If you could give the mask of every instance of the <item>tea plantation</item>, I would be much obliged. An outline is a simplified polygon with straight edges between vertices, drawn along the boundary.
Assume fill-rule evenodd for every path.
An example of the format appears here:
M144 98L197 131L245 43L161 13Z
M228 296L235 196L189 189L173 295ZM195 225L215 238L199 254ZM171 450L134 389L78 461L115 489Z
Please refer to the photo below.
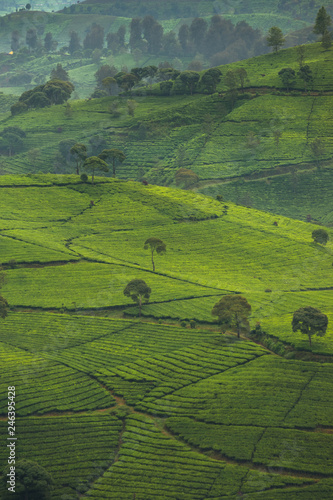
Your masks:
M122 179L145 180L158 185L175 186L175 173L180 168L190 168L199 178L199 182L191 188L209 196L221 195L224 200L306 221L309 216L312 221L332 226L332 207L324 201L332 189L331 161L333 148L332 101L332 50L324 50L320 43L305 44L304 64L309 66L313 79L307 90L298 74L299 68L297 46L219 67L222 75L215 92L210 94L201 84L191 96L185 89L170 95L162 95L159 84L139 88L130 93L96 99L71 99L70 104L71 110L69 115L64 105L29 110L25 113L13 116L3 113L0 123L3 129L9 126L19 127L27 133L23 141L23 149L10 156L1 155L0 170L2 174L73 173L76 167L70 156L62 150L70 140L87 145L89 155L98 153L91 145L94 141L106 148L119 148L126 156L125 162L117 166L117 177ZM226 77L228 70L245 70L248 77L242 89L237 85L235 100L231 102ZM82 68L70 69L70 75L74 81L88 81L92 92L97 65L91 65L90 69L81 74ZM278 72L287 67L293 69L296 75L291 87L287 89ZM135 100L137 105L133 117L128 114L127 99ZM88 16L58 15L68 19ZM316 200L315 206L310 203L311 198ZM117 113L112 112L113 106L117 106ZM45 65L50 64L45 57Z
M8 387L16 386L16 458L36 461L54 477L53 500L100 499L131 500L217 500L238 498L271 500L326 499L333 498L333 430L332 230L327 228L330 238L326 246L314 242L311 235L316 225L217 200L191 191L153 186L131 181L98 177L95 184L81 182L78 176L37 175L0 176L0 242L2 267L7 277L0 293L9 301L9 315L0 322L0 470L7 464L7 419ZM260 321L263 332L261 336L250 334L243 328L239 339L231 327L223 333L211 310L223 295L241 293L252 306L251 329ZM294 310L309 305L318 308L330 318L326 335L312 338L312 347L306 335L292 332L291 322ZM149 303L143 303L141 318L138 305L122 292L132 279L143 279L151 289ZM166 253L154 255L155 269L153 273L150 250L144 250L144 242L153 236L166 243ZM0 485L0 496L5 498L4 484Z

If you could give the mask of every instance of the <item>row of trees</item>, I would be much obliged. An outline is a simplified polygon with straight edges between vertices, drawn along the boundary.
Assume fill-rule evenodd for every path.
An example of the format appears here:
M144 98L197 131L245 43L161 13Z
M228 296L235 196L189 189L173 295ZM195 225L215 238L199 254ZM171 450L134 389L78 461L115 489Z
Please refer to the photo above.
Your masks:
M74 90L74 86L70 81L54 80L50 80L42 85L37 86L30 90L23 92L19 99L20 100L11 107L11 111L12 115L17 115L31 108L42 108L48 106L62 104L68 100Z
M116 165L123 162L126 158L125 154L120 150L116 148L107 149L103 149L101 153L88 157L87 147L81 143L76 143L70 148L69 152L76 166L76 174L79 175L81 167L92 172L92 183L94 183L94 179L95 171L105 172L109 172L109 164L112 165L113 178L116 176Z
M251 307L246 298L238 294L224 295L214 306L211 312L213 316L217 316L222 329L222 333L225 333L227 329L235 328L239 339L242 329L249 333L250 329L249 319L251 314ZM328 324L328 317L318 309L310 306L306 306L294 312L292 322L292 328L293 332L299 331L308 336L310 345L312 345L312 337L316 335L321 337L325 335ZM139 314L141 317L141 310L143 301L148 302L151 294L151 289L144 280L138 279L134 279L128 283L123 292L125 296L130 297L133 301L139 305ZM259 323L252 333L262 334ZM156 240L154 237L149 240Z

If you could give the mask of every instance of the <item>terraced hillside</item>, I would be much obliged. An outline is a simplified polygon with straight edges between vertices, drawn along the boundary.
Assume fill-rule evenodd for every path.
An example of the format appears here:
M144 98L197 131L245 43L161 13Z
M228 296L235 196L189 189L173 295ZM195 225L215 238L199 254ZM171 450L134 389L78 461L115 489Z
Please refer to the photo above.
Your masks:
M195 193L116 179L98 178L95 185L80 182L77 176L29 175L0 177L0 228L1 260L7 277L1 293L11 305L8 317L0 323L0 435L7 441L7 387L16 386L17 459L34 459L52 475L55 483L52 499L185 500L216 500L240 497L265 500L331 498L333 494L332 456L332 338L332 230L326 247L312 242L311 234L315 225L215 200ZM251 327L259 320L266 335L254 340L243 331L240 339L232 329L223 334L210 310L223 295L242 293L252 306ZM330 318L326 336L314 337L311 348L306 336L291 331L292 312L308 304L319 308ZM143 279L152 288L149 303L143 304L141 319L136 305L122 291L131 279ZM152 270L150 253L143 248L145 239L154 236L166 242L166 253L155 257L156 272ZM0 470L7 461L6 445L0 447Z
M199 182L191 188L214 197L221 195L227 200L302 220L313 220L328 225L333 225L332 206L325 201L333 186L331 169L333 145L332 122L332 50L325 51L318 43L305 46L305 63L309 65L314 78L311 91L304 92L304 84L298 76L288 93L277 73L284 67L290 67L298 72L297 49L290 49L221 67L222 77L216 93L207 95L201 87L201 93L161 96L158 83L151 89L141 89L139 95L110 97L99 99L71 101L71 114L66 113L66 106L54 106L11 117L3 115L1 127L18 126L27 132L22 151L10 157L2 155L0 165L2 174L37 172L72 173L75 169L74 163L60 153L64 141L76 141L87 145L89 154L93 154L90 141L101 144L101 148L117 148L124 151L127 160L117 170L118 178L135 180L144 178L153 183L163 185L174 185L176 172L181 167L190 168L199 176ZM225 81L226 71L244 68L248 75L245 92L240 91L232 110ZM135 100L137 105L134 116L128 115L127 102L129 98ZM114 116L111 107L118 102L118 117Z

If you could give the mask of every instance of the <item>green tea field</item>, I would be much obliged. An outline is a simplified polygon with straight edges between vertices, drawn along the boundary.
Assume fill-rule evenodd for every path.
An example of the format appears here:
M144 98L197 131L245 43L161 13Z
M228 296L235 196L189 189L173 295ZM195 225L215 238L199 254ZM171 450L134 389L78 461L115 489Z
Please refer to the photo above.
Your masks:
M0 293L9 303L8 317L0 320L0 472L7 465L8 387L15 387L16 437L16 458L37 461L53 478L52 500L232 500L237 498L272 500L327 500L333 498L333 363L332 228L323 226L330 238L325 246L314 241L311 235L318 225L223 201L188 190L149 185L127 180L97 177L94 185L74 175L2 175L0 179L0 242L2 270L6 276ZM231 324L222 331L217 316L212 316L212 308L223 296L242 294L251 306L250 329L242 328L239 336ZM326 335L311 337L291 330L294 310L307 306L317 307L329 318ZM143 301L141 316L138 304L123 292L128 283L136 279L144 280L151 290L149 301ZM148 238L158 238L166 244L166 252L153 254L143 246ZM0 474L0 498L18 500L20 494L7 492ZM259 322L264 333L253 334Z

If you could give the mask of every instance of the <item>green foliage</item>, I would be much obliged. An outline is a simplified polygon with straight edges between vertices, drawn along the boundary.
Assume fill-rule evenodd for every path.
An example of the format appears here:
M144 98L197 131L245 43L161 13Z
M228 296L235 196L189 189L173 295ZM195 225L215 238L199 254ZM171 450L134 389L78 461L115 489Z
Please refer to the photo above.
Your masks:
M278 27L274 26L269 29L269 30L268 34L266 38L268 46L273 48L274 52L277 53L280 48L284 45L285 41L285 39L283 36L282 30Z
M212 316L218 316L219 320L222 325L223 332L227 326L231 327L235 326L237 331L238 339L240 336L241 327L249 329L249 323L248 319L251 313L251 306L247 302L246 298L240 295L226 295L216 303L212 310Z
M166 244L161 240L155 237L150 237L145 241L144 245L144 249L146 250L150 247L153 268L153 272L155 272L155 265L153 257L155 250L157 254L164 254L166 251Z
M83 168L92 171L92 183L94 183L94 179L95 171L106 172L109 170L106 162L100 158L96 156L92 156L90 157L85 159L83 163Z
M319 243L325 245L326 245L328 240L329 240L329 236L326 230L325 230L321 228L313 230L312 235L313 240L317 243Z
M140 317L141 315L141 311L142 301L148 302L150 297L151 292L151 288L146 284L144 280L138 279L134 279L129 282L125 288L123 292L125 296L129 297L135 302L139 305Z
M292 86L295 80L295 71L291 68L283 68L278 73L284 86L286 86L287 92L289 91L290 86Z
M323 336L325 335L328 323L328 319L326 315L322 313L319 309L314 308L310 306L306 306L308 307L301 308L294 312L292 324L292 328L294 332L299 330L304 334L308 335L310 344L311 347L311 337L314 335Z
M199 179L198 175L193 172L192 170L183 168L181 168L176 172L175 177L176 185L180 185L182 184L187 188L191 186L192 185L197 183Z
M329 14L327 12L324 6L322 6L317 13L317 14L313 31L316 34L320 34L323 36L328 30L328 28L331 24L331 18Z
M113 148L109 149L103 149L103 151L97 156L104 161L111 161L112 165L113 177L117 176L116 175L116 164L119 163L123 163L126 158L126 155L120 150L116 148Z
M12 496L13 492L21 498L23 499L34 498L38 498L41 500L46 500L50 499L54 481L51 475L42 467L36 462L24 459L23 459L16 462L14 467L15 473L14 489L8 495L8 491L6 498ZM9 464L3 471L2 482L8 487L6 484L10 470Z

